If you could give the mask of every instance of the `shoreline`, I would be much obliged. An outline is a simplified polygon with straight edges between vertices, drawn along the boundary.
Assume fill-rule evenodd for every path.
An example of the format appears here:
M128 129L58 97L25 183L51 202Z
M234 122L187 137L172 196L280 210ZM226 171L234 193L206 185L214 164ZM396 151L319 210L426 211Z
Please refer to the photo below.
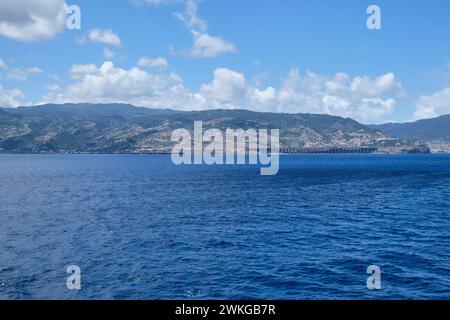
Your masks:
M124 152L120 153L84 152L38 152L33 153L29 152L18 153L6 152L0 152L0 156L5 155L134 155L138 156L149 155L166 155L170 156L172 154L168 152L166 153L140 153ZM331 155L339 156L348 155L363 155L367 156L374 155L384 155L388 156L401 155L450 155L450 153L419 153L421 152L413 153L407 153L409 152L401 153L385 153L381 152L367 153L360 153L356 152L350 153L315 153L309 152L307 153L280 153L277 155L284 156L316 156L320 155L324 156Z

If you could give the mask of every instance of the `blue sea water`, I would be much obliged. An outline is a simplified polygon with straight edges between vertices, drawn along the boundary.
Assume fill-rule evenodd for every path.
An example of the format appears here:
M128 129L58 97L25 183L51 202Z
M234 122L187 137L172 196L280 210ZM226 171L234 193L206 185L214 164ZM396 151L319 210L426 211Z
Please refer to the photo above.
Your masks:
M173 166L169 156L107 155L0 155L0 299L450 299L450 155L354 155L282 156L279 175L261 177L258 166ZM66 267L77 264L81 269L82 290L68 290ZM368 290L366 286L368 265L380 265L382 290Z

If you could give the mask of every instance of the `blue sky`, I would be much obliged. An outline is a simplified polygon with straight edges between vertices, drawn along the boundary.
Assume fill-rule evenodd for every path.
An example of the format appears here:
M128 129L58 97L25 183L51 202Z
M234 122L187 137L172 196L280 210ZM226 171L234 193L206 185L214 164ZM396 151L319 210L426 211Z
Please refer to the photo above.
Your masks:
M251 0L241 1L219 0L47 0L7 0L0 2L0 105L7 107L52 102L127 102L146 107L167 107L185 110L200 110L210 108L246 108L259 111L328 113L353 118L366 123L378 123L388 121L407 121L450 113L450 2L446 0L422 1L307 0ZM67 30L61 15L65 5L78 5L81 10L81 30ZM373 3L381 8L382 30L368 30L366 8Z

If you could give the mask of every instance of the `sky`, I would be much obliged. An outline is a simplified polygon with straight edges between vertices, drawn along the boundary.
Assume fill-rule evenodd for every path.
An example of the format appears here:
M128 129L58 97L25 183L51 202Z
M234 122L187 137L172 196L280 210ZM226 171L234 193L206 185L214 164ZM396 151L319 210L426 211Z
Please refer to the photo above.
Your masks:
M30 106L48 103L130 103L141 107L187 110L200 110L216 108L243 108L261 112L321 113L353 118L364 123L401 122L433 117L450 113L450 1L446 0L244 0L0 0L0 107ZM380 8L381 29L368 29L367 20L372 14L366 11L371 4ZM80 7L80 29L67 28L67 20L76 16L68 8L73 5Z

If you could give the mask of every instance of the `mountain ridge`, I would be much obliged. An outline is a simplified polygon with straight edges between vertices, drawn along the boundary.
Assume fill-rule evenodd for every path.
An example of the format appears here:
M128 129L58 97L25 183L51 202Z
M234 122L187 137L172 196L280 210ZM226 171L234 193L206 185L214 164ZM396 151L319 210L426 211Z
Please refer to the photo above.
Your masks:
M370 127L374 129L379 130L393 137L401 139L410 139L424 141L430 148L433 153L450 153L450 115L443 115L438 117L429 119L424 119L412 122L400 123L388 123L380 125L371 125Z
M45 152L72 153L165 153L170 152L173 144L170 140L172 131L184 127L192 132L194 121L202 121L204 130L215 128L222 130L231 129L280 129L280 142L283 152L291 153L316 152L353 152L364 151L389 153L428 152L428 148L419 142L414 140L393 138L375 128L371 128L352 119L328 115L299 113L295 114L258 112L242 109L217 109L201 111L180 111L169 109L153 109L138 107L127 104L49 104L43 105L10 109L0 108L0 153L41 153Z

